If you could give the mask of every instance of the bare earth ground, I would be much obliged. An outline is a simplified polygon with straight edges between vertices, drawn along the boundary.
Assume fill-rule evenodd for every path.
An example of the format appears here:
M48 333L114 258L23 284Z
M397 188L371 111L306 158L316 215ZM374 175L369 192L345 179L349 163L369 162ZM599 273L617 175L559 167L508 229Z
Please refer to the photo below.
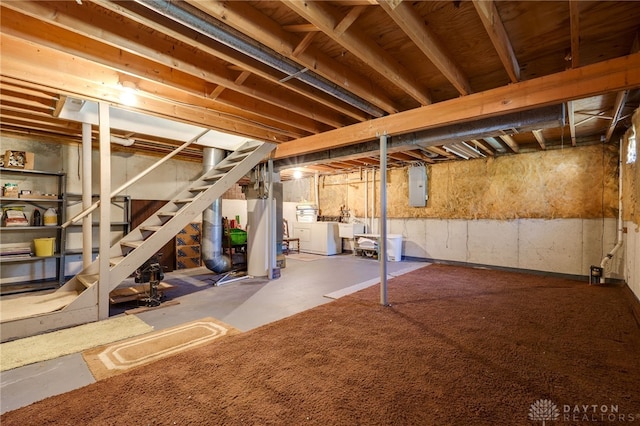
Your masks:
M584 282L525 274L438 265L431 265L388 281L390 307L380 306L378 285L283 320L172 357L2 415L1 425L203 425L244 424L269 425L541 425L545 419L547 425L640 424L640 329L631 311L634 302L622 286L590 286Z

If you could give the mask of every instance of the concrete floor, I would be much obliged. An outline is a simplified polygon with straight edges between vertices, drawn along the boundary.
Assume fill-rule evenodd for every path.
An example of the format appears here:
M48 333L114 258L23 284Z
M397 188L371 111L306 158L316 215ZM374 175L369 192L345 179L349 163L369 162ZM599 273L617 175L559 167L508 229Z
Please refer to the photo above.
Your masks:
M344 254L333 256L316 256L313 261L295 259L295 255L286 257L286 268L282 269L280 278L269 281L265 279L248 278L220 286L213 286L216 276L204 268L198 268L168 273L163 281L175 284L177 288L167 294L169 300L176 300L178 304L138 313L138 317L158 330L206 317L214 317L242 331L246 331L331 301L330 294L341 295L378 283L380 275L380 265L375 260ZM70 391L96 382L79 352L55 359L6 371L0 374L0 412L11 411L48 397ZM426 265L426 262L387 262L387 274L392 277ZM116 307L111 310L111 316L123 314L124 307Z

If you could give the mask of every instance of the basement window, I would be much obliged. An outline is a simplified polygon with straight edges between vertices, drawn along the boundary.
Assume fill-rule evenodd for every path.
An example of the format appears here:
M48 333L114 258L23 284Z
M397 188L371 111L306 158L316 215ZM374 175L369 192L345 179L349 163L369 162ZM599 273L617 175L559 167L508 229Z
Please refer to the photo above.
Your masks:
M638 152L636 138L635 126L632 127L632 132L628 139L627 152L627 158L626 160L627 164L634 164L637 159L637 150Z

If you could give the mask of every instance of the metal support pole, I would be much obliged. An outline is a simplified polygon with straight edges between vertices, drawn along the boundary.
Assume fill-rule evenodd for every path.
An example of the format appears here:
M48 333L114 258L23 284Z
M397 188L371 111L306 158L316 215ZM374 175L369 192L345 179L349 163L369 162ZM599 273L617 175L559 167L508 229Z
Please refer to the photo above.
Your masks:
M380 136L380 226L380 238L378 246L378 258L380 265L380 304L384 306L388 306L387 295L387 229L386 224L387 210L386 201L387 157L387 137L386 132Z
M275 225L276 227L275 219L276 215L274 203L273 184L273 159L269 158L267 165L267 178L268 196L267 200L268 226L267 239L268 237L268 249L267 253L268 259L268 279L270 280L274 278L275 259Z

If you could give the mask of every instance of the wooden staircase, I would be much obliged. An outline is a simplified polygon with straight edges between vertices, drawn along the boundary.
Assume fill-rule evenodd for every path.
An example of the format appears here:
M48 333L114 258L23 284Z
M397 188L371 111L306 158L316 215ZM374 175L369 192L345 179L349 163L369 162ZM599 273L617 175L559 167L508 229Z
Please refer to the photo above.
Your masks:
M275 148L276 144L252 142L244 144L196 180L154 214L112 246L109 253L110 265L107 282L100 282L99 272L99 263L97 259L78 274L53 293L67 294L71 291L77 292L79 296L59 310L25 318L4 319L0 324L3 341L13 338L26 336L50 329L79 324L96 320L94 311L97 307L97 285L107 285L110 292L164 246L169 241L260 162ZM29 296L24 296L21 303L28 303ZM58 317L47 321L45 316ZM37 327L39 323L48 328ZM87 320L88 315L93 318Z

